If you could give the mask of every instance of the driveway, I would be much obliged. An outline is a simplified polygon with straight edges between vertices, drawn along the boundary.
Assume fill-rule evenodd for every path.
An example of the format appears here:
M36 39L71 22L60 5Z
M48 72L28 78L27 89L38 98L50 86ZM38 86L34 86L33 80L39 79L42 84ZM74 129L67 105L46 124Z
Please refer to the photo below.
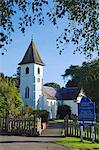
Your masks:
M61 131L63 127L63 124L61 123L56 123L50 122L48 128L44 131L43 132L41 136L37 137L31 137L15 136L0 136L0 150L68 150L62 146L55 144L52 142L58 140L60 137Z

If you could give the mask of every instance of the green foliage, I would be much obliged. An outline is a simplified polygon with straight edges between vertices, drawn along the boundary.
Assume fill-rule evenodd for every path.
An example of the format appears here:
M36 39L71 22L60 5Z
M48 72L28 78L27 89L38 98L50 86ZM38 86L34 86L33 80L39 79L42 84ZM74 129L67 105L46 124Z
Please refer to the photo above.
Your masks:
M0 26L2 30L2 32L0 32L0 48L4 47L4 45L12 42L11 34L15 31L15 22L14 23L13 19L17 14L17 18L18 22L16 24L17 24L17 28L23 33L25 32L25 28L28 26L32 26L35 23L42 24L44 21L44 17L42 12L44 8L43 6L47 6L45 5L48 4L47 0L43 0L39 1L40 0L34 0L31 2L28 0L4 0L0 1L0 14L2 14L0 18ZM5 52L1 53L4 54L4 53Z
M36 110L31 107L32 106L27 105L23 107L20 112L20 116L25 117L29 117L27 118L34 116L41 118L41 121L44 122L48 122L48 118L49 114L46 110Z
M54 25L55 24L56 24L59 19L65 20L66 16L68 18L69 24L66 23L65 28L63 32L56 41L57 41L57 45L58 49L61 45L62 48L60 52L61 53L64 49L65 45L71 42L76 46L76 50L73 52L80 51L81 54L82 52L86 55L87 53L87 57L91 57L91 53L93 53L93 51L97 51L97 55L99 55L99 47L98 30L99 32L98 23L98 9L99 1L95 0L88 1L86 0L54 0L54 9L52 9L52 12L47 15L50 15L50 18Z
M77 117L76 114L71 114L70 116L70 120L77 121Z
M69 80L66 84L66 87L78 87L78 82L72 79L73 80Z
M64 117L68 114L70 118L71 112L70 106L66 105L60 105L62 106L58 106L57 115L59 118L57 119L64 119Z
M49 83L44 84L44 86L47 86L52 87L56 90L60 88L60 85L56 83L51 82Z
M4 0L0 1L0 14L2 14L0 20L1 31L0 34L0 48L12 41L11 37L11 33L15 30L13 18L17 13L17 19L18 21L17 26L21 31L23 33L25 32L25 28L28 26L32 26L33 24L38 23L39 25L44 24L44 19L45 19L43 14L47 13L46 14L49 18L49 20L53 23L54 27L56 24L59 28L61 25L59 21L63 20L66 25L65 26L63 32L56 40L57 44L57 48L60 48L60 54L64 49L65 45L71 42L76 45L76 49L74 52L78 51L82 52L88 56L92 56L90 55L94 52L97 52L97 55L99 55L99 46L98 48L99 42L98 35L99 31L98 24L98 9L99 1L97 0L93 0L89 1L85 0L56 0L52 1L48 0L34 0L31 2L28 0ZM47 5L49 9L50 8L48 12L46 12L46 7ZM67 18L69 23L67 25ZM52 5L49 4L52 3Z
M59 140L55 142L55 143L66 146L66 147L71 149L71 148L75 150L79 149L80 150L88 150L99 149L99 144L95 143L90 142L92 141L83 140L83 143L82 141L81 143L79 138L69 137L65 137L67 138L62 138Z
M97 60L87 63L85 62L81 65L83 66L70 66L70 68L65 70L65 74L62 76L65 78L68 76L70 76L73 81L77 82L79 87L82 88L83 88L83 89L87 96L91 98L92 100L92 101L96 102L97 113L99 113L98 109L99 105L99 99L98 101L99 97L99 60Z
M15 83L10 80L6 79L8 78L2 78L1 76L0 83L0 116L6 117L8 115L12 116L16 116L20 113L20 109L22 106L22 101L19 95L18 89L16 88Z
M30 117L31 116L35 114L35 111L31 106L27 105L23 107L20 112L20 116Z
M35 114L36 116L41 118L41 122L48 122L48 120L49 112L45 110L36 110Z

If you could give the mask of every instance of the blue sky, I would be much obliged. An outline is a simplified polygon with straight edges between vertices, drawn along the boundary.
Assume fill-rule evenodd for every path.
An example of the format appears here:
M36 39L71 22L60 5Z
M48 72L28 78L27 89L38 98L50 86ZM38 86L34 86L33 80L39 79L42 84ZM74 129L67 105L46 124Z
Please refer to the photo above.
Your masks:
M85 62L85 56L78 53L77 52L74 56L73 51L75 47L71 44L68 44L62 54L63 55L59 55L59 51L56 48L56 39L60 34L64 28L64 23L60 22L60 28L57 29L57 28L52 25L48 21L47 23L46 21L44 26L42 25L40 26L36 24L32 28L28 27L24 35L18 30L16 28L16 30L12 37L13 39L12 43L10 45L6 46L7 50L7 51L4 56L0 55L0 72L2 72L6 75L11 76L16 73L17 68L19 63L23 57L31 41L32 35L37 49L44 63L46 64L44 68L44 83L49 82L55 82L61 85L61 86L65 86L64 81L61 75L64 73L65 69L69 67L71 65L81 65L84 60Z

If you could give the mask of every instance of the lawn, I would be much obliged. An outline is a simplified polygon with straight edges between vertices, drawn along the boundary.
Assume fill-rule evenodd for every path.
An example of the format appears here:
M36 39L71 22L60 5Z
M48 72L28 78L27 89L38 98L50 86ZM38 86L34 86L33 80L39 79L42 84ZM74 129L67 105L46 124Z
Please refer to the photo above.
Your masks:
M79 138L69 137L65 137L67 138L62 138L54 143L58 144L63 145L66 147L71 149L72 147L72 150L92 150L96 149L99 150L99 144L95 143L91 143L91 141L83 140L83 143L82 141L81 143Z
M55 122L64 122L64 120L62 119L58 119L60 120L55 120Z
M49 122L64 122L64 120L62 119L49 119Z
M95 125L98 129L99 127L99 123L95 123Z

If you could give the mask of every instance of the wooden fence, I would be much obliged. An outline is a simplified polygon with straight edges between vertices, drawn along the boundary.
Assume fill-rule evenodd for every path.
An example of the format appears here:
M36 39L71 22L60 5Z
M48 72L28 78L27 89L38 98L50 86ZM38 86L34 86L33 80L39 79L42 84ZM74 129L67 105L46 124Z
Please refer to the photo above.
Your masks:
M8 119L0 118L0 133L2 134L17 135L22 135L31 136L35 136L41 134L41 120L40 118L32 117L33 118L28 119L30 118L10 118Z
M80 133L81 135L80 130L80 125L78 123L68 122L70 123L65 123L65 136L80 137ZM91 126L84 126L83 129L83 139L91 140L92 138L91 130ZM95 140L98 144L99 142L99 128L97 127L95 127Z

